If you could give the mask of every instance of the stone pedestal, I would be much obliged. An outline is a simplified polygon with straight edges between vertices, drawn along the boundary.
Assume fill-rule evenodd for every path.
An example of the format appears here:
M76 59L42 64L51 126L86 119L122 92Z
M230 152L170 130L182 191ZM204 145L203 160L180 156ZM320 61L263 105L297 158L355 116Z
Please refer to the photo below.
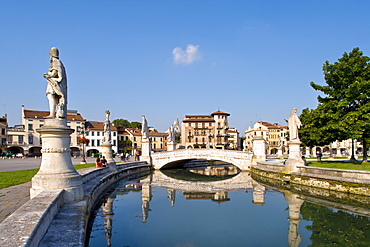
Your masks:
M281 159L283 158L283 152L282 148L279 148L277 152L277 157Z
M142 151L140 160L148 162L148 164L152 164L151 159L151 147L150 140L148 138L144 138L143 140L142 138Z
M112 144L108 143L110 142L104 142L106 143L102 143L102 156L104 156L107 161L107 165L110 171L115 171L117 170L116 163L113 158Z
M176 143L174 142L168 142L167 145L167 151L172 151L176 150Z
M81 176L76 171L73 166L70 151L70 135L74 130L68 127L67 124L66 119L45 119L45 125L35 131L39 132L42 139L42 159L39 172L32 178L32 185L30 192L31 199L44 190L50 190L63 189L66 191L65 195L66 201L77 201L83 199L83 189Z
M301 142L299 141L290 141L289 143L288 141L289 149L289 154L288 158L285 163L285 166L284 171L287 172L294 172L298 171L297 165L298 166L303 166L304 164L304 160L303 162L300 150L300 146Z
M253 139L253 154L252 165L256 165L258 161L259 162L263 162L266 161L266 142L263 138L263 137L258 136Z

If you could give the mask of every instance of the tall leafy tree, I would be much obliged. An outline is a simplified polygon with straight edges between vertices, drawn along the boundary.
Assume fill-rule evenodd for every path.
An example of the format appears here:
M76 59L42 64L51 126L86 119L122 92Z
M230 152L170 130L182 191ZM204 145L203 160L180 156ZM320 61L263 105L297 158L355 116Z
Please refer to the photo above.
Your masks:
M370 129L370 68L369 64L370 58L363 55L359 48L355 48L349 53L344 53L342 57L336 63L330 64L327 60L323 66L324 77L327 85L322 86L311 82L311 86L316 90L321 92L326 96L318 96L319 106L321 105L325 109L330 109L331 113L323 114L327 117L331 114L337 122L338 140L343 140L343 138L361 139L363 146L363 161L367 162L367 143L368 133ZM332 120L327 124L333 124Z
M114 125L114 126L118 127L129 128L130 124L130 122L128 120L124 119L117 119L113 121Z

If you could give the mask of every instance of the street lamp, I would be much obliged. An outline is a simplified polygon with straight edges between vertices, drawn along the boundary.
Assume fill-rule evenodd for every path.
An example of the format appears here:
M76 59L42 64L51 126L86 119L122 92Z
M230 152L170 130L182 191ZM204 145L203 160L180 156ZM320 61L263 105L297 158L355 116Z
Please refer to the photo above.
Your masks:
M82 159L81 164L86 164L85 151L85 145L87 145L88 144L90 140L84 137L89 133L89 128L86 127L86 122L87 121L83 122L82 126L77 126L77 131L80 137L78 138L78 142L81 146L82 144Z

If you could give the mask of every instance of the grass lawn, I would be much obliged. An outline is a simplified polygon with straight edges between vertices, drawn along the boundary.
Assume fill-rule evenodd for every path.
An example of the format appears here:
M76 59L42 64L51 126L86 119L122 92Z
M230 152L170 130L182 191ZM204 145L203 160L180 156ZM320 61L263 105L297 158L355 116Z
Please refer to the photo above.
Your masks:
M315 161L307 160L307 164L308 166L317 167L329 168L338 169L342 169L359 170L363 170L370 171L370 162L366 163L361 163L361 161L354 162L342 161Z
M39 169L31 169L27 170L12 171L6 172L0 172L0 189L11 186L31 181L32 177L37 173ZM76 170L89 167L94 167L96 163L90 163L88 164L79 164L74 166Z

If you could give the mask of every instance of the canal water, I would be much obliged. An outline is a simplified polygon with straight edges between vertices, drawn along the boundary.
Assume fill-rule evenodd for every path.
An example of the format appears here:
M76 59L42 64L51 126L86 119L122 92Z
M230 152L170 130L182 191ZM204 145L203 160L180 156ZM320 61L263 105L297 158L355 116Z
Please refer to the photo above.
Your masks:
M188 247L221 246L291 246L370 246L370 210L359 206L345 206L328 201L307 197L266 185L253 180L248 172L240 172L233 166L209 166L204 169L193 168L177 170L156 171L152 173L119 181L102 199L91 218L89 233L90 237L87 246L95 247L108 246L133 247L140 246L165 246Z

